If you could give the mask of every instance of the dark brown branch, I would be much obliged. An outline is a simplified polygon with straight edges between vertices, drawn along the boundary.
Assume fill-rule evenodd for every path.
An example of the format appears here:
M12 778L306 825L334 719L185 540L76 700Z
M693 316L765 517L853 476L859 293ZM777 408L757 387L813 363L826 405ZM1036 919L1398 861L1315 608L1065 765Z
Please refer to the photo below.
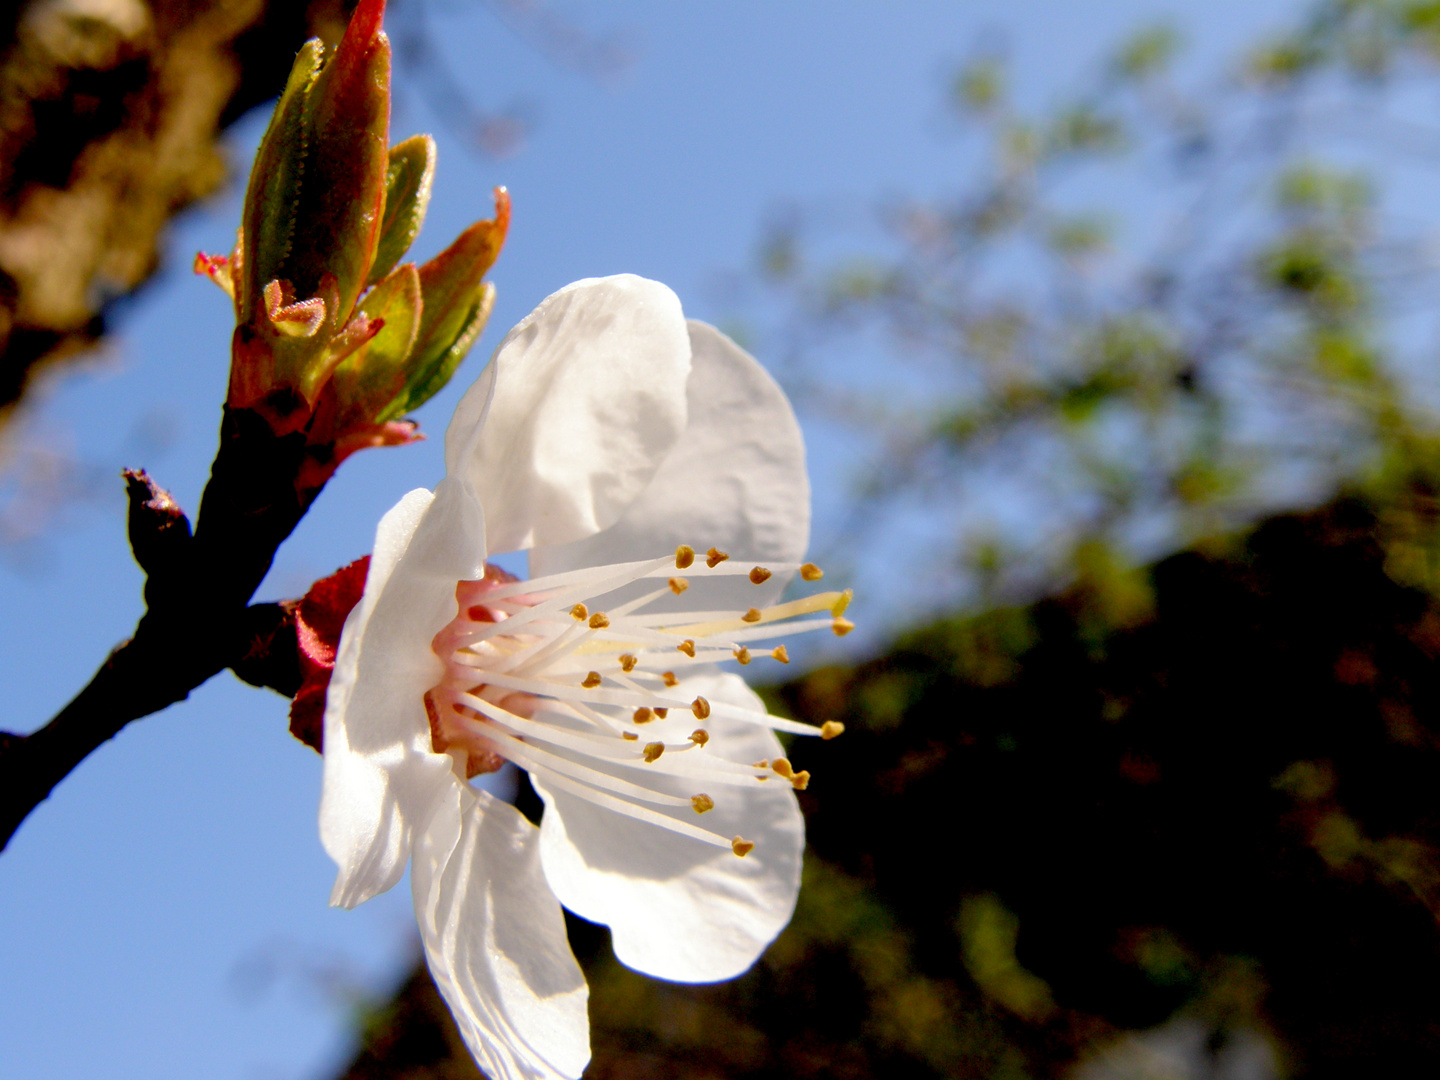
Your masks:
M142 472L127 472L130 541L138 563L146 573L146 610L132 639L118 646L82 692L42 728L28 736L0 735L0 850L27 816L79 762L131 722L185 699L191 691L228 666L249 683L292 696L300 684L292 604L248 604L282 542L291 533L317 492L296 489L304 456L304 435L275 436L262 418L250 411L225 409L220 443L193 537L186 516L171 497Z

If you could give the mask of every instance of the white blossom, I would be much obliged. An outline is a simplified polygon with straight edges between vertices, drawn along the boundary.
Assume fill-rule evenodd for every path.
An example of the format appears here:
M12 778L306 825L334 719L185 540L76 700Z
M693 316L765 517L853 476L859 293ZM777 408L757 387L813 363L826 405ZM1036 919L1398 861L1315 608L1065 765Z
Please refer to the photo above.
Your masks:
M589 1058L586 983L568 947L560 905L611 928L616 957L637 970L674 981L709 982L743 973L789 920L798 890L804 827L793 790L809 781L784 758L775 730L829 736L839 731L775 718L725 661L768 663L787 659L779 634L827 627L843 634L846 594L826 593L780 605L779 595L796 572L813 581L820 571L801 562L809 535L809 491L800 431L784 394L755 361L713 327L684 319L678 299L664 285L631 276L580 281L551 296L510 333L458 407L445 439L447 476L434 491L413 490L381 519L363 596L343 631L325 712L322 842L340 867L331 902L349 908L395 885L410 862L416 912L432 973L480 1065L494 1078L579 1077ZM527 771L546 808L538 830L514 808L466 781L509 760ZM518 583L486 568L489 553L528 549L531 579Z

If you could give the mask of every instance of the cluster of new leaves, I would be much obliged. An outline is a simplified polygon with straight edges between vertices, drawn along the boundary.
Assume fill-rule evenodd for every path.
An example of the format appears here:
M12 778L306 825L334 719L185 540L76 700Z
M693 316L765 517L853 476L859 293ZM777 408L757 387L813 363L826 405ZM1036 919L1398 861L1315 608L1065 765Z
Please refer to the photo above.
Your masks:
M859 422L874 439L873 472L856 511L858 521L898 520L880 507L922 495L927 507L949 507L941 557L929 561L947 576L955 555L970 566L969 588L1028 586L1087 559L1148 557L1250 520L1267 509L1317 499L1339 482L1428 491L1440 479L1439 426L1412 372L1436 328L1413 316L1433 279L1410 207L1388 203L1370 176L1433 182L1435 135L1407 104L1415 88L1435 82L1440 7L1393 0L1326 0L1294 31L1250 52L1219 80L1187 93L1176 73L1179 38L1169 29L1148 30L1125 42L1086 91L1042 116L1028 115L1010 101L1002 58L987 54L964 66L953 82L953 104L990 159L978 178L952 198L892 205L883 216L884 235L862 258L836 258L833 237L805 235L798 219L774 229L763 252L767 275L788 291L798 381L813 405ZM1434 554L1412 549L1409 577L1434 581ZM871 382L880 369L899 404L877 411ZM832 251L816 259L806 244Z
M401 260L419 231L428 205L435 162L435 144L429 136L418 135L388 148L390 47L381 27L383 1L360 4L337 51L327 60L320 41L307 42L298 55L255 161L236 247L230 256L197 256L196 266L233 297L236 313L228 407L260 412L278 437L304 430L309 458L298 482L303 490L318 489L346 456L366 446L403 444L413 439L413 424L400 420L444 386L483 327L493 304L493 287L482 281L503 243L509 220L508 196L497 189L495 220L476 222L440 255L420 266Z

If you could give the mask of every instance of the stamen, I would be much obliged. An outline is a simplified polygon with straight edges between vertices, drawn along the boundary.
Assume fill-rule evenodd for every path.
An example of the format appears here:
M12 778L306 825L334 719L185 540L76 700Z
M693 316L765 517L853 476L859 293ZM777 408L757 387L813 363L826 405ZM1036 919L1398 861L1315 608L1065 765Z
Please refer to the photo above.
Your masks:
M733 841L728 843L715 834L686 822L677 820L664 813L633 804L604 792L595 790L565 777L551 774L545 777L546 784L572 793L592 803L615 811L631 818L659 826L673 832L694 838L719 847L733 846Z
M694 696L688 705L668 692L680 684L678 670L733 659L744 664L767 653L777 662L788 663L788 634L830 629L848 633L848 593L828 592L765 608L692 610L679 614L664 611L663 598L686 593L696 574L735 579L744 574L756 585L794 572L809 582L821 576L815 565L778 562L760 567L711 547L702 567L693 548L681 544L672 557L565 572L524 582L479 580L457 585L455 619L434 639L433 648L445 665L445 675L433 690L432 742L440 752L442 742L527 768L541 781L628 816L745 855L757 845L738 836L728 840L674 817L688 803L694 814L708 813L716 804L705 791L752 786L778 776L798 791L807 788L811 774L795 770L785 757L750 765L730 758L717 735L717 750L694 756L712 740L704 725L712 716L776 731L834 738L844 726L833 720L822 728L770 715L761 706L749 707ZM699 724L686 740L662 727L647 741L635 730L687 707ZM638 582L645 586L624 602L596 612L588 604ZM670 670L657 670L672 646L683 656ZM687 576L669 576L695 566Z
M768 759L762 759L753 763L751 767L758 769L768 769L770 766Z
M820 733L822 740L828 741L837 737L845 731L845 726L842 722L834 721L826 721L822 724Z
M855 624L848 619L840 618L836 618L832 623L832 631L838 637L842 637L846 635L855 628Z

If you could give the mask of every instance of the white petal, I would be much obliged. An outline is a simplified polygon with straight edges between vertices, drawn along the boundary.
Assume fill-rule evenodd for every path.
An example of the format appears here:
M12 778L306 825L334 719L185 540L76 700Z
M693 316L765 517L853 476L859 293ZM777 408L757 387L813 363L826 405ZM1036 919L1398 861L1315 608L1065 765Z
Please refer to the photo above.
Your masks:
M446 480L435 492L412 491L381 519L362 600L346 620L327 697L320 827L323 845L340 868L330 902L349 908L393 886L403 873L416 826L427 819L450 774L451 758L433 753L422 695L438 682L443 668L429 646L434 636L454 615L456 581L483 575L484 529L479 503L458 483Z
M588 988L569 947L561 908L546 884L540 864L538 832L515 808L483 792L475 792L452 777L431 821L417 840L412 870L415 907L430 970L478 1064L492 1080L579 1078L590 1058L587 1010Z
M752 788L727 788L710 791L716 807L700 817L687 808L675 812L727 838L738 834L757 845L745 858L599 807L565 792L548 790L541 779L531 777L546 806L541 828L541 854L549 886L564 905L584 918L610 926L616 957L630 967L653 976L681 982L708 982L731 978L747 969L790 919L798 891L804 838L802 817L791 786L777 776ZM781 755L781 747L771 730L712 718L710 745L693 753L713 753L744 762ZM735 674L717 672L680 682L677 696L701 694L711 699L763 710L759 697ZM657 776L653 786L678 795L698 794L685 781Z
M741 560L795 562L803 558L809 539L810 497L802 435L787 397L766 371L732 341L710 325L691 320L688 325L694 357L687 389L689 420L685 433L646 489L615 524L590 538L557 547L537 547L530 555L531 576L664 555L683 542L703 551L713 545ZM705 581L699 572L690 577L691 587L682 597L658 603L647 610L763 607L777 599L791 575L778 573L762 586L751 586L744 577ZM627 596L607 598L598 606L613 606Z
M679 300L665 285L630 275L579 281L550 296L507 335L478 381L465 395L446 434L447 474L469 481L487 510L489 550L500 552L573 541L610 526L645 487L686 426L685 385L690 365L690 345Z

